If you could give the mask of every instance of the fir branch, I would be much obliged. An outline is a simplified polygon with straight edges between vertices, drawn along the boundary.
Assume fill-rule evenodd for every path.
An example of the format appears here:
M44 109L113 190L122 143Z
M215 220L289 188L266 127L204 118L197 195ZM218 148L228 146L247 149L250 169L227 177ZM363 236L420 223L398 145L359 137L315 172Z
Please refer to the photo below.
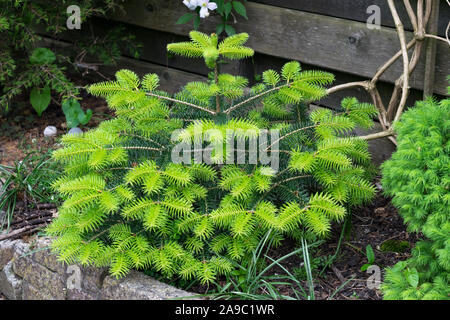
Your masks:
M187 102L180 100L179 100L164 96L149 92L146 92L146 95L149 96L155 97L162 100L165 100L179 104L181 104L189 106L206 112L211 114L212 115L216 115L216 112L213 111L205 108L201 106L197 105Z

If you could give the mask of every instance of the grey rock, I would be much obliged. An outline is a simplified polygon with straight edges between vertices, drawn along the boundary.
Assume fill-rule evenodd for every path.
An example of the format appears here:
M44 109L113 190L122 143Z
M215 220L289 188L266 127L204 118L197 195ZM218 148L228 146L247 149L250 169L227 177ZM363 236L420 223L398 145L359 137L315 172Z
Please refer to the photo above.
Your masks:
M78 135L83 133L83 132L80 128L76 127L71 129L70 129L68 133L66 134L73 135Z
M5 266L7 264L12 260L15 250L15 246L17 242L18 241L3 240L5 241L0 241L0 270L2 270Z
M29 284L43 294L43 295L52 297L58 300L64 300L66 295L65 279L60 275L37 263L33 263L33 260L26 256L13 260L13 269L16 274L22 277L23 281Z
M4 222L6 222L6 212L2 210L0 210L0 230L1 232ZM4 179L1 179L0 177L0 200L4 192L3 187L4 183Z
M57 128L54 126L47 126L44 130L44 136L47 137L51 137L56 136L57 132Z
M0 271L0 291L7 299L12 300L22 300L22 280L20 279L14 274L12 266L12 261L5 265L2 271Z
M131 271L129 275L122 279L117 279L111 276L106 277L103 283L103 288L100 295L100 299L111 300L165 300L175 298L180 298L184 297L188 299L194 295L185 291L176 288L160 282L137 271Z
M50 251L51 239L47 237L43 237L38 239L34 244L34 247L31 255L31 259L42 265L52 271L64 276L66 273L67 266L62 262L58 261L56 255Z
M50 253L48 247L51 242L51 238L38 238L29 244L20 240L0 242L0 260L3 269L0 273L0 292L9 299L38 300L96 300L100 299L121 300L159 300L177 298L192 299L193 294L160 282L137 271L133 271L123 279L117 279L108 275L108 268L82 267L78 265L72 265L68 267L57 261L56 256Z
M90 292L95 292L101 289L103 285L104 280L108 273L108 271L106 268L84 267L82 269L81 267L82 284L82 288L85 290L92 291Z
M51 295L36 288L32 285L26 282L23 282L22 297L23 300L58 300Z
M1 210L0 211L0 234L2 229L2 228L5 223L5 226L7 222L6 219L6 212ZM0 196L1 198L1 193Z
M93 293L85 291L75 289L73 290L68 290L67 293L67 300L98 300L98 293Z

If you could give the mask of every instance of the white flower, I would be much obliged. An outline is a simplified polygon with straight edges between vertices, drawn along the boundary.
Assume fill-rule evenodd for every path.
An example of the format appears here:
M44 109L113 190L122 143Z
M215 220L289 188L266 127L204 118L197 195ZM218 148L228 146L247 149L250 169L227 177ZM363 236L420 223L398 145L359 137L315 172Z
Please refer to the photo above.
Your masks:
M197 5L201 7L200 12L200 16L201 18L205 18L209 16L209 10L213 10L217 9L217 4L215 3L210 3L210 1L208 0L198 0Z
M184 0L183 2L190 10L194 10L198 5L198 0Z

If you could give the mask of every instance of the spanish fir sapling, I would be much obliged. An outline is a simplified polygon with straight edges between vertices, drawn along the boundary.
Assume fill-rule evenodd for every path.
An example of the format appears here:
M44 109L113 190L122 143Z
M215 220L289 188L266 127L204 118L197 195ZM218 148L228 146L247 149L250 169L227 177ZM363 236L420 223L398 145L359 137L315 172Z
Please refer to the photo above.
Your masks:
M411 232L420 232L428 239L417 243L410 259L398 263L394 266L386 270L386 276L382 288L384 299L393 300L435 300L446 300L450 299L450 144L450 98L437 102L432 97L427 100L418 102L416 107L406 112L395 126L395 130L398 134L398 148L390 160L384 163L382 167L382 184L387 194L393 197L392 202L398 208L400 213Z
M117 71L116 80L95 84L87 88L91 94L104 97L116 114L115 119L101 123L98 128L79 136L67 135L61 139L64 147L54 152L54 158L64 165L65 175L54 183L54 188L65 196L66 200L59 210L59 216L47 229L48 234L56 237L52 246L63 262L109 267L111 274L118 277L124 276L131 268L154 270L167 277L178 276L184 279L197 279L204 283L213 281L218 275L233 271L233 261L238 262L250 256L268 230L272 230L274 242L279 244L286 235L301 238L312 234L322 238L328 234L333 221L341 221L347 213L346 206L362 203L372 197L374 189L366 177L365 167L370 160L366 142L356 137L345 136L358 125L369 127L376 110L372 105L360 103L352 97L342 102L343 111L335 115L331 110L317 110L307 116L304 101L320 99L326 95L324 86L334 81L333 75L322 71L302 71L299 62L289 62L278 72L270 69L263 74L263 81L244 93L249 81L243 77L219 73L218 58L241 59L253 56L253 50L244 46L249 36L244 33L228 37L219 43L217 35L208 35L194 31L190 33L191 41L167 45L170 52L193 58L202 58L214 74L213 81L188 83L182 91L172 96L158 89L158 75L149 74L140 79L130 70ZM212 152L211 164L191 162L184 164L171 162L172 151L180 143L200 143L200 148L224 142L227 130L232 130L248 144L250 140L261 135L264 129L279 129L280 136L266 144L265 151L279 154L279 171L260 164L224 164L230 150ZM173 140L173 130L180 130Z

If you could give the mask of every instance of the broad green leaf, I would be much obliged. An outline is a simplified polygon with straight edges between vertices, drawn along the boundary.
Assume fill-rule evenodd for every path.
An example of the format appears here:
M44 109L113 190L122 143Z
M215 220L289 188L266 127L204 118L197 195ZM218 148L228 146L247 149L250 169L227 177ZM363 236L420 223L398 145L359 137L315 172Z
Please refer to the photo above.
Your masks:
M201 20L199 16L196 16L194 20L194 28L196 31L199 27L201 23Z
M217 0L215 1L217 5L218 6L217 11L220 15L223 15L224 13L224 0Z
M232 10L232 5L229 1L227 4L226 2L224 9L225 16L227 19Z
M227 35L231 36L235 34L236 34L236 30L231 25L227 25L225 26L225 30L227 34Z
M245 18L248 19L247 14L246 8L245 7L241 2L237 1L234 1L232 2L234 10L239 14Z
M403 271L409 284L415 288L417 288L419 283L419 275L417 269L413 268L409 268L404 271Z
M216 31L217 35L220 35L225 29L225 25L223 24L219 24L218 26L217 24Z
M41 90L35 87L36 88L33 88L30 94L30 100L31 104L39 116L41 116L43 112L49 106L51 99L51 95L50 88L46 87Z
M375 257L373 249L371 246L372 245L367 245L366 248L366 253L369 264L373 264L375 261Z
M363 272L366 271L372 264L365 264L359 269Z
M176 24L185 24L192 20L193 18L194 20L195 15L191 14L192 13L187 13L182 16L177 20Z
M80 103L75 99L69 99L62 102L62 108L66 118L67 126L71 128L77 127L80 123L86 125L90 120L92 116L92 110L88 109L85 114L82 109Z
M79 122L83 125L85 125L89 122L92 117L93 113L91 109L89 109L85 111L87 112L85 113L80 113L78 114L78 118Z

